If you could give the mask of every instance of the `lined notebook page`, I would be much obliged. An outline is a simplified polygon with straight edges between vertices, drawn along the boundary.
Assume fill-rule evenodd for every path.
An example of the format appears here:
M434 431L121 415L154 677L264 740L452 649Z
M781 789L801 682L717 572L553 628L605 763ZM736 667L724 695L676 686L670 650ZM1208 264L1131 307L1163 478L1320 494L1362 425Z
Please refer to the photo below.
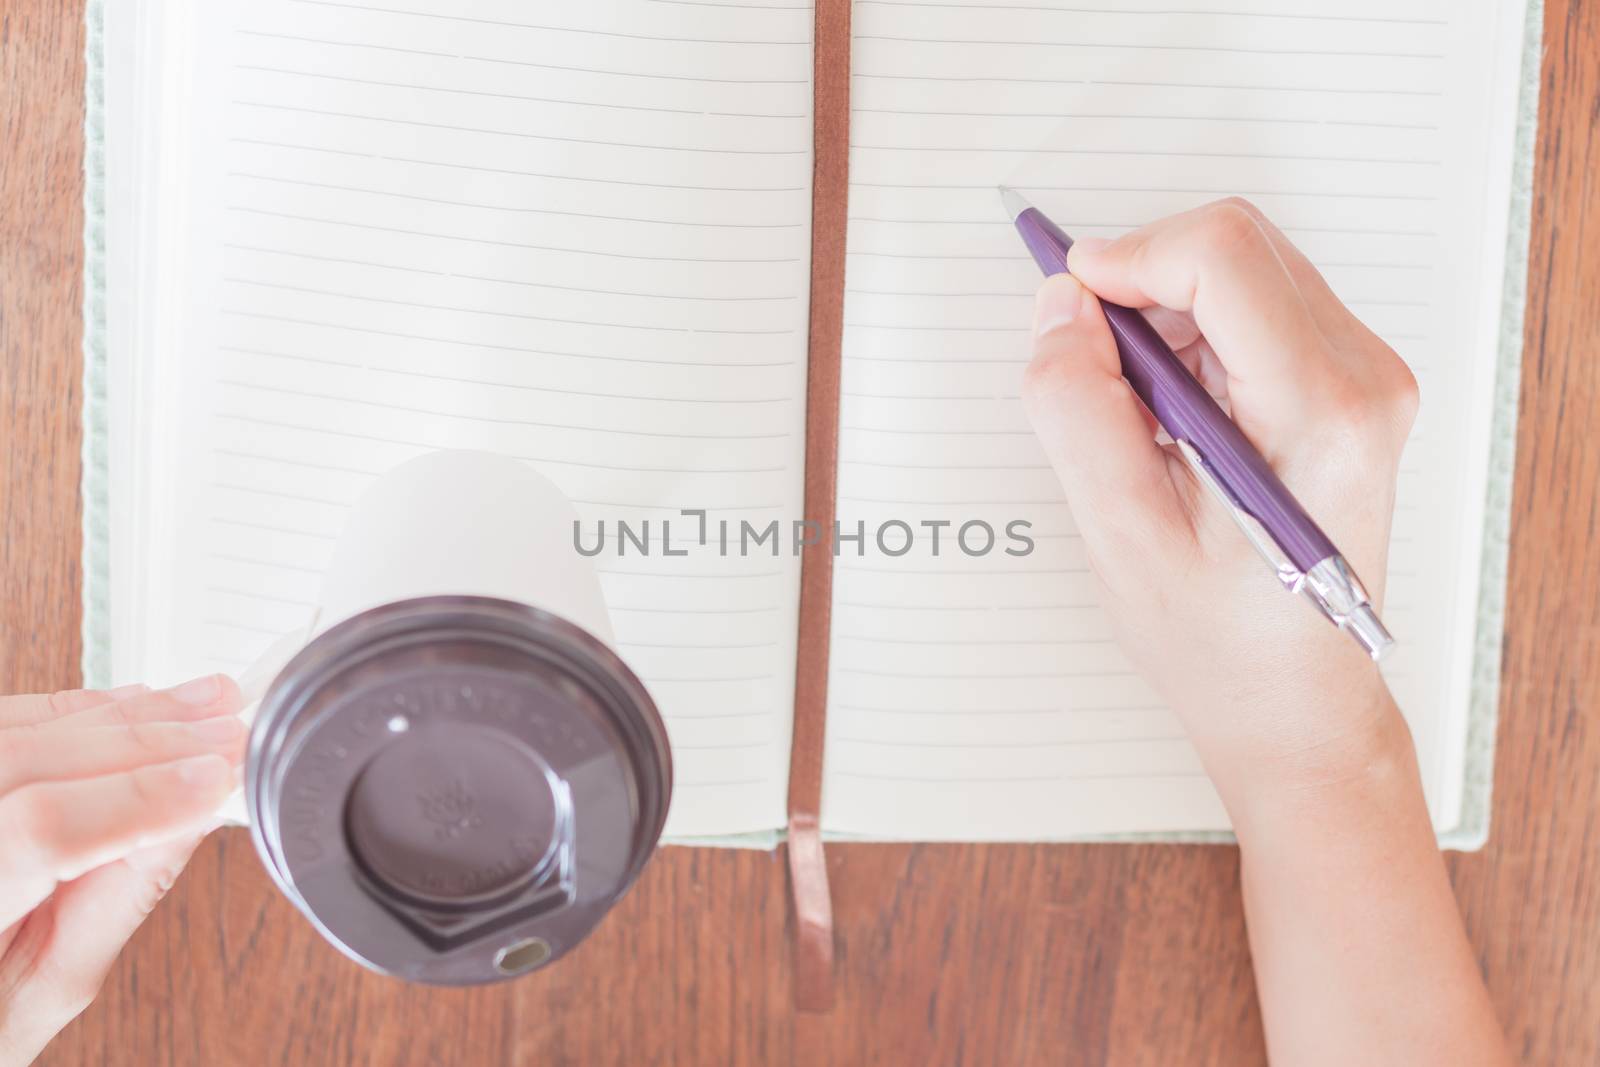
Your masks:
M241 667L308 611L346 508L375 475L424 450L457 446L498 451L530 461L578 502L588 542L599 520L662 520L687 507L763 520L799 513L809 238L811 13L798 7L717 10L651 2L532 5L510 2L274 0L210 5L196 16L193 136L182 409L172 415L186 461L177 490L184 517L177 535L176 601L144 666L156 676ZM792 558L661 557L599 558L620 651L642 676L665 712L676 763L672 835L767 830L781 825L790 729L798 571Z
M967 558L946 543L935 559L925 538L905 557L844 555L836 573L823 826L834 832L922 838L1016 838L1225 828L1226 818L1177 722L1112 643L1067 507L1018 401L1036 272L997 202L996 184L1015 185L1075 235L1109 235L1231 193L1250 196L1309 254L1344 300L1406 359L1420 379L1424 406L1403 464L1385 617L1401 640L1388 674L1414 729L1437 821L1455 820L1478 555L1493 347L1499 271L1506 199L1490 177L1509 166L1509 137L1489 141L1514 102L1514 81L1496 76L1493 5L1396 2L1324 5L1256 0L1224 10L1027 3L859 0L856 9L839 512L844 523L937 520L1032 521L1033 554Z

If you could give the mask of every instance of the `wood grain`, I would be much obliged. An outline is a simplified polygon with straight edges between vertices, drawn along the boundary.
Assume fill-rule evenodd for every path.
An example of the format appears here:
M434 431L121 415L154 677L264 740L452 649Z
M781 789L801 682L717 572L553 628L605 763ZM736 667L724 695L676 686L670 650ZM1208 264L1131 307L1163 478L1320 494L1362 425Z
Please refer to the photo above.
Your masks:
M365 973L330 951L269 885L242 832L216 834L126 952L97 1003L45 1053L47 1065L578 1064L1254 1064L1264 1059L1238 892L1237 854L1228 848L1085 846L830 846L829 861L839 947L837 1005L829 1016L793 1012L782 855L668 849L591 943L550 973L500 988L462 992L415 989ZM1451 859L1454 881L1501 1017L1528 1062L1600 1063L1600 680L1600 256L1600 10L1579 0L1549 0L1508 622L1493 836L1485 852ZM75 681L77 630L81 9L59 0L0 0L0 402L3 406L0 689L59 687Z
M80 449L82 298L84 25L81 4L0 1L0 277L0 555L0 692L59 689L76 683L80 660Z
M1473 942L1514 1048L1530 1063L1600 1064L1600 721L1600 499L1600 179L1600 7L1580 0L1564 0L1546 5L1539 136L1529 254L1529 291L1513 512L1508 607L1490 845L1483 853L1452 857L1451 872Z

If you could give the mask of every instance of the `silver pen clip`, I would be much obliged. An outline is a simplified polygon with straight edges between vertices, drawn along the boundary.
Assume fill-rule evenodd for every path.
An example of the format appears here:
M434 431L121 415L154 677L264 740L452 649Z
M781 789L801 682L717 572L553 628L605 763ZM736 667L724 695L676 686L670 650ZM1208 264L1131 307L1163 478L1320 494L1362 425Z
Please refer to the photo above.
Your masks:
M1306 598L1326 618L1338 628L1351 634L1374 661L1380 660L1396 643L1373 609L1367 592L1342 556L1334 555L1319 561L1306 573L1296 567L1268 530L1234 498L1200 454L1187 440L1178 439L1176 444L1189 466L1226 509L1242 532L1287 589Z

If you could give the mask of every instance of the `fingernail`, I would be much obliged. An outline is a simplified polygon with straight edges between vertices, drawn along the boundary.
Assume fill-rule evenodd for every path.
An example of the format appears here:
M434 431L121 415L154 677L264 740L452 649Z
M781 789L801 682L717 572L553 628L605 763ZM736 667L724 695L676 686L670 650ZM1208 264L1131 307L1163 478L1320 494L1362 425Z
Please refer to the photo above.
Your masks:
M1034 332L1036 337L1045 335L1053 330L1070 324L1080 313L1083 303L1083 287L1075 278L1066 274L1059 274L1046 279L1037 294L1035 311Z
M120 699L145 693L149 691L149 687L141 683L134 683L112 688L107 694L114 699Z
M224 716L186 724L186 728L195 739L208 744L221 744L235 742L245 734L245 727L242 721L234 716Z
M221 697L221 686L218 676L211 675L189 681L165 691L168 696L180 703L193 706L202 706L211 704Z
M234 773L232 766L219 755L203 755L180 760L174 765L175 773L181 782L197 788L213 787L231 783Z
M1074 240L1073 250L1079 250L1083 254L1092 254L1101 250L1111 243L1109 239L1101 237L1085 237Z

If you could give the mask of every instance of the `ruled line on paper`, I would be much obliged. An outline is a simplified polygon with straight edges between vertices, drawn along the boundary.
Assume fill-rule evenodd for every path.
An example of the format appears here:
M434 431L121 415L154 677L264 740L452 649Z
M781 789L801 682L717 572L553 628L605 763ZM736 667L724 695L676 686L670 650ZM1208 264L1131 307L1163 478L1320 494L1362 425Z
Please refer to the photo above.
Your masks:
M770 740L746 743L740 742L717 744L693 743L676 742L671 745L673 752L702 751L715 751L719 750L734 751L748 751L769 748L775 743ZM674 717L666 716L670 720Z
M601 576L617 576L682 579L717 580L742 580L765 579L785 576L787 572L782 570L726 573L711 571L643 570L633 570L603 565L607 562L602 559L598 571Z
M1115 639L1105 636L1093 638L1065 639L979 639L967 637L938 639L882 636L847 633L836 634L836 639L874 643L919 646L981 647L990 646L1018 647L1027 646L1052 647L1071 647L1087 645L1105 645L1115 647L1117 643Z
M1059 602L1039 604L963 604L959 603L917 604L852 601L840 599L834 602L837 606L876 610L925 612L930 610L951 611L1041 611L1100 610L1100 604L1095 601Z
M895 470L962 471L1053 471L1052 467L1047 463L1015 464L907 463L865 459L853 457L844 462L853 467L872 467Z
M928 394L924 395L881 393L869 393L857 391L844 391L840 394L845 398L862 399L916 401L982 401L986 402L1005 401L1020 401L1020 394Z
M967 292L899 290L875 290L847 289L845 294L862 296L936 298L943 300L955 298L1003 298L1032 301L1034 297L1032 290L1004 291L971 291ZM1431 306L1428 300L1400 299L1352 299L1344 301L1347 307L1388 307L1425 308ZM1424 236L1432 237L1437 235L1430 233ZM851 358L862 358L856 354Z
M419 301L376 296L234 276L226 276L221 280L232 283L333 298L395 305L426 310L485 315L531 321L661 333L706 334L752 336L788 335L795 332L793 328L762 329L731 329L716 327L697 327L626 323L535 315L492 309L435 304ZM763 364L739 363L724 363L716 365L734 367L787 366L787 361ZM639 359L634 362L649 363L658 361Z
M1029 357L1005 358L915 357L901 358L855 355L851 358L855 362L914 365L965 365L1022 366L1032 362Z
M771 676L763 673L756 674L729 676L665 676L654 673L651 677L651 682L656 684L679 683L712 684L759 681L771 680Z
M1008 334L1031 334L1031 328L1006 325L953 325L914 323L879 323L847 321L844 325L849 328L903 331L944 332L960 333L967 332L999 333Z
M669 607L654 606L649 607L610 603L608 601L608 610L615 611L661 614L690 614L725 615L754 614L781 610L778 605L750 608Z
M1033 300L1032 290L992 290L957 292L949 291L905 290L869 290L846 288L846 295L898 297L959 298L1013 298ZM884 220L864 220L868 221L886 221Z
M596 398L678 403L705 404L787 403L791 398L786 396L782 397L711 398L701 397L666 397L649 394L634 394L612 393L544 386L521 383L499 382L453 377L410 370L367 368L377 372L425 378L434 380L463 382L470 384L484 384L529 391L592 397Z
M1333 190L1253 189L1252 188L1208 187L1082 186L1029 184L1020 191L1055 191L1078 192L1175 194L1260 197L1277 196L1315 197L1333 199L1393 200L1411 202L1432 202L1438 199L1436 195L1380 193ZM872 188L982 191L992 195L996 186L991 184L877 182L861 180L851 182L855 187Z
M711 474L715 475L773 473L783 471L783 467L761 468L722 468L708 469L672 467L637 466L621 464L607 464L543 456L506 453L516 458L544 464L639 473L667 473L681 475ZM307 433L314 433L409 447L421 450L430 450L436 447L422 442L374 434L243 416L226 412L216 412L217 417ZM483 422L500 422L484 416L453 416ZM236 385L241 383L219 380L219 384Z
M226 139L233 143L322 153L385 162L393 162L485 173L582 183L703 192L725 192L782 193L805 192L805 186L724 186L676 184L590 175L561 174L492 167L439 160L400 156L278 141L267 139L232 136Z
M471 24L557 33L566 33L655 42L709 44L741 46L762 45L803 45L809 42L790 39L758 40L724 39L672 36L520 22L387 7L363 5L333 0L288 0L288 2L313 6L328 7Z
M441 277L452 277L449 272L411 266L366 260L330 256L308 252L231 242L222 242L221 248L286 256L320 262L370 267Z
M1015 568L1009 569L990 570L956 569L948 567L918 568L892 566L884 567L872 567L844 563L842 556L838 569L866 573L896 574L924 576L969 577L1033 577L1050 574L1088 574L1093 572L1087 567L1055 568L1025 568L1019 563ZM958 557L951 556L953 562Z
M376 261L326 256L302 251L224 241L221 247L316 261L394 270L447 278L589 294L678 301L755 302L793 301L800 298L793 294L751 295L660 293L573 286L534 280L489 276L450 271L441 271Z
M582 424L468 415L367 400L338 394L324 394L306 390L293 390L288 387L249 383L248 388L261 391L281 393L444 417L472 418L476 421L499 422L545 429L570 430L579 432L692 440L734 440L743 441L784 439L792 435L779 432L756 434L717 434L638 430ZM367 367L378 373L406 374L400 371L385 371ZM328 362L304 357L282 357L294 359L306 359L311 362ZM234 416L244 421L263 421L239 415ZM334 363L339 366L356 366L351 364ZM351 469L351 473L370 473ZM264 355L279 355L275 353L254 353ZM277 425L265 421L263 425ZM249 351L241 349L230 349L234 351Z
M1171 715L1170 710L1160 705L1025 708L1007 708L959 709L914 707L906 708L873 707L839 703L834 705L837 710L855 713L965 717L1066 715L1161 713Z
M229 176L338 191L357 193L443 205L526 214L547 215L605 221L715 229L797 229L806 224L797 222L772 222L756 223L650 218L570 211L524 205L505 205L431 197L395 191L318 182L295 178L230 170Z
M1437 233L1429 230L1403 230L1380 228L1354 228L1277 225L1285 233L1315 233L1363 236L1420 237L1431 238L1437 237ZM1014 224L1006 218L980 219L894 218L850 216L848 221L879 224L988 226L1014 229ZM1090 223L1081 221L1053 220L1064 230L1096 228L1103 229L1132 230L1144 226L1144 222L1123 221ZM987 295L1009 296L1017 294L1004 292L989 294L866 294L873 295ZM860 289L846 292L864 293Z
M450 277L495 283L590 294L684 301L717 302L756 302L795 301L801 299L797 294L756 295L649 293L599 289L557 285L546 282L458 273L450 273Z
M682 82L698 82L712 84L733 84L742 86L773 85L810 85L809 78L711 78L693 75L672 75L656 73L628 72L593 70L580 70L581 73L611 74L616 76ZM471 56L466 58L488 63L531 68L563 70L570 69L549 64L487 56Z
M869 249L852 249L847 252L847 257L868 257L917 260L980 261L999 262L1028 262L1026 255L907 252L898 252ZM1433 270L1434 263L1353 262L1337 261L1314 261L1313 265L1321 269L1349 268L1361 269ZM924 329L952 329L948 327L931 326ZM1028 332L1020 328L1010 332ZM882 328L902 328L898 327L877 327Z
M810 81L805 78L723 78L698 75L679 75L654 72L626 71L602 68L591 68L509 59L498 57L411 49L368 42L348 41L252 30L239 30L244 35L328 46L395 52L439 58L510 65L582 74L653 80L745 85L807 85Z
M1137 673L1130 671L1098 671L1076 672L1071 671L1013 672L936 672L914 670L900 671L839 666L834 669L843 674L906 679L947 680L982 680L1077 679L1092 678L1113 679L1140 678Z
M852 113L910 117L946 117L967 118L1048 119L1057 124L1072 120L1139 120L1197 122L1250 123L1300 125L1317 128L1332 126L1438 132L1441 128L1437 123L1403 123L1384 121L1348 119L1317 119L1286 117L1160 113L1096 113L1053 111L1025 112L1021 111L985 112L961 110L927 110L875 107L854 107Z
M948 430L929 428L894 428L866 426L857 424L841 425L842 430L898 435L933 436L945 436L1022 437L1033 438L1037 436L1033 430L998 431L994 430Z
M318 606L314 602L279 596L267 593L207 584L202 587L206 592L236 596L251 599L268 601L308 610L314 609Z
M672 713L666 717L675 720L730 720L760 718L770 718L772 713L763 711L761 712L740 712L703 714L695 713Z
M568 106L662 114L677 114L726 118L786 119L803 119L811 117L804 112L787 112L783 113L723 111L614 103L553 97L548 97L402 82L358 78L321 72L248 64L236 64L233 69L311 78L354 84L391 88Z
M380 473L373 470L265 454L232 448L218 447L212 450L214 454L249 460L269 462L331 472L369 477Z
M1411 90L1392 88L1367 88L1352 86L1322 86L1258 85L1227 83L1209 83L1087 79L1029 78L999 75L974 76L941 74L934 75L912 74L891 74L855 71L852 78L909 81L934 81L952 83L975 83L988 82L1018 84L1062 85L1083 88L1102 86L1280 92L1313 93L1377 96L1437 97L1443 94L1436 90Z
M1027 335L1032 333L1029 329L986 325L958 326L886 323L846 323L852 329L936 333L981 333ZM852 355L853 360L864 362L899 363L949 363L1007 365L1031 363L1028 357L1008 358L969 358L952 356L897 358L875 356ZM1427 334L1415 332L1399 332L1380 328L1373 331L1388 341L1421 341L1429 339ZM1368 269L1433 269L1432 263L1403 268L1394 264L1331 264L1323 263L1323 267L1362 267Z
M573 497L572 504L598 506L643 510L654 510L667 511L681 514L688 504L657 504L638 501L620 501ZM697 501L694 505L694 509L709 512L729 511L758 512L777 510L785 506L781 504L754 504L738 503L713 505Z
M1152 781L1170 779L1208 779L1205 771L1183 772L1133 771L1123 772L1062 773L1049 775L1032 775L1010 774L990 776L954 775L893 775L874 772L860 772L841 769L831 772L841 777L880 781L941 783L994 783L999 784L1053 782L1069 782L1099 780L1137 780Z
M982 751L987 750L1020 751L1057 748L1087 748L1135 744L1188 743L1187 735L1179 733L1123 738L1095 738L1060 740L1031 740L1023 742L999 742L995 743L963 741L951 742L907 741L903 739L886 739L837 736L830 739L830 743L859 745L873 747L900 747L910 749L955 749L963 751Z
M762 363L678 360L655 357L641 358L595 353L581 353L475 341L378 329L371 327L222 307L219 313L288 324L371 334L418 341L548 357L560 357L605 362L619 362L666 366L690 366L741 369L794 366L794 361ZM539 391L550 391L535 385L429 375L423 375L440 379ZM363 369L396 374L423 374L418 372L378 368L367 365ZM791 397L785 396L749 402L787 401ZM642 397L621 397L625 399L650 399Z
M773 4L724 2L724 0L650 0L650 2L683 6L723 8L730 8L753 12L784 11L802 11L809 12L813 10L812 4Z
M497 387L544 393L648 402L702 404L788 403L791 397L750 397L728 398L692 397L668 397L651 394L634 394L612 393L502 381L495 381L434 374L426 372L368 366L362 369L372 372L470 384L492 385ZM266 315L252 315L259 318L274 318ZM536 353L543 355L553 355L558 353ZM314 325L332 325L318 323ZM713 364L720 367L725 364ZM247 385L251 383L233 383Z
M783 264L799 262L798 257L761 258L664 256L563 246L552 246L492 239L460 234L440 233L315 216L230 204L226 210L319 224L342 226L359 229L434 239L529 250L622 259L675 263L758 264Z
M291 570L318 576L323 573L323 568L239 555L214 552L208 552L204 554L209 558L234 563L240 563L285 570Z
M770 785L770 779L758 777L720 780L684 780L675 776L673 783L673 790L731 787L741 787L755 785Z
M240 36L332 46L357 48L411 55L450 59L463 58L454 53L377 44L369 42L350 42L250 29L240 29L236 31Z
M234 483L229 483L213 480L208 484L213 488L247 493L341 508L348 508L352 503L348 500L338 500L300 493L290 492Z
M689 152L719 155L752 155L756 156L805 155L808 149L766 149L668 145L570 137L521 131L510 131L443 123L434 123L396 117L360 114L281 104L260 103L255 101L235 100L236 105L292 111L299 113L372 122L379 122L450 131L606 147L656 151Z
M206 617L202 621L208 625L225 627L273 636L281 636L295 627L272 627L213 617Z
M337 540L337 535L254 521L234 518L220 517L214 515L209 518L212 522L236 526L268 532L331 541Z
M719 643L715 644L695 643L673 643L624 640L619 638L617 642L620 647L627 648L665 649L683 651L712 651L716 652L758 649L768 649L778 647L779 642L773 641L750 643Z
M1016 500L942 499L915 499L870 497L850 494L841 494L839 500L872 505L908 505L962 507L1015 507L1068 506L1064 499L1054 498L1032 498Z
M1177 8L1141 9L1001 3L964 3L924 2L920 0L855 0L857 6L868 6L914 8L924 12L941 10L1018 11L1082 14L1145 16L1167 18L1187 16L1200 17L1230 17L1329 22L1359 22L1394 25L1418 25L1445 26L1448 21L1440 19L1398 18L1386 16L1339 15L1253 11Z
M1437 60L1447 58L1443 52L1400 52L1376 50L1320 50L1135 42L1093 41L1073 41L1057 38L1022 40L929 38L886 34L853 34L854 41L880 41L897 43L958 45L964 48L983 46L1066 48L1112 51L1169 51L1304 57L1371 58L1391 58Z

